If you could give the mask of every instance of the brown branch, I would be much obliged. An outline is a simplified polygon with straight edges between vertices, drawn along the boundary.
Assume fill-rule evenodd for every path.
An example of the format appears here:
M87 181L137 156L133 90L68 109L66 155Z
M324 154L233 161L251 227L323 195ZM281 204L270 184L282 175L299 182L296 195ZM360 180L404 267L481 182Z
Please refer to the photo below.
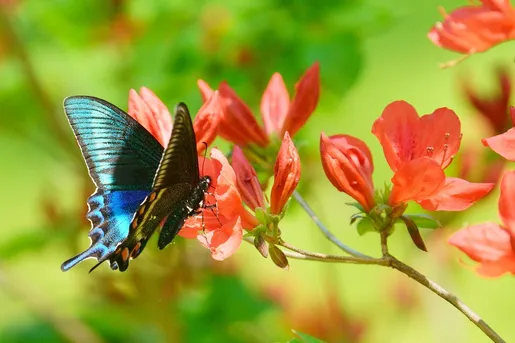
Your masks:
M500 343L506 343L484 320L453 294L448 291L435 282L429 279L413 268L398 260L392 256L388 256L384 259L388 260L388 265L406 275L427 288L443 299L451 304L463 314L489 337L493 342Z

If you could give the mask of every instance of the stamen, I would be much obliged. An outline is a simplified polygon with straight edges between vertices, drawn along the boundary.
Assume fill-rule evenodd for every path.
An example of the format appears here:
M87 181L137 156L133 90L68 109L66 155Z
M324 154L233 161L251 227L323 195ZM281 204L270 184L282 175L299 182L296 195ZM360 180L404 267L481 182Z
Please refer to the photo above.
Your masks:
M435 147L430 146L426 147L426 153L428 157L432 157L434 152L434 148Z
M447 152L448 150L448 146L449 148L448 144L444 144L443 147L443 153L444 151L442 158L442 160L440 166L443 167L446 157Z

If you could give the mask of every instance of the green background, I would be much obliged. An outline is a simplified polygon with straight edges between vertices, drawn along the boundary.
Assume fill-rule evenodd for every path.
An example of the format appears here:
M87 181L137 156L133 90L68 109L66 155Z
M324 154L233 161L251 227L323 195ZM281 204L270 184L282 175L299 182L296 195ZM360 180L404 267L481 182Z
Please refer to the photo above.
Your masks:
M296 138L303 163L300 191L335 234L354 248L375 256L379 254L379 237L373 233L360 237L348 223L354 209L343 204L351 199L335 190L328 182L319 163L318 144L320 132L352 134L368 142L375 159L374 182L378 188L392 177L377 140L370 133L371 125L389 102L403 99L413 104L422 115L444 106L454 109L463 122L463 146L480 146L480 139L490 134L465 99L459 82L462 78L487 94L495 89L495 68L502 64L512 71L514 55L511 42L472 57L452 69L440 70L437 65L459 56L435 47L425 36L433 23L441 19L437 7L442 5L449 11L467 2L432 0L307 1L169 1L117 0L105 1L0 1L0 216L0 342L106 341L111 342L285 342L292 338L291 328L333 342L488 342L486 336L447 303L396 271L378 267L291 261L290 271L280 270L247 243L228 261L216 262L194 241L179 240L161 253L151 244L126 273L113 272L105 266L88 275L93 262L88 260L65 274L58 268L64 260L86 248L89 224L83 219L86 198L92 189L60 104L65 96L83 94L98 96L126 109L129 88L149 87L171 108L177 101L186 101L194 113L202 105L196 83L200 77L215 87L224 78L258 114L260 97L272 72L281 72L291 92L298 77L315 61L321 61L322 89L318 109ZM446 228L432 233L422 230L430 253L419 252L400 228L391 239L391 253L453 292L486 320L507 342L515 339L511 314L515 306L512 277L485 279L475 275L471 261L445 242L450 234L464 225L497 220L497 192L461 216L448 216ZM338 254L294 202L281 225L284 239L307 250ZM447 175L457 172L452 166Z

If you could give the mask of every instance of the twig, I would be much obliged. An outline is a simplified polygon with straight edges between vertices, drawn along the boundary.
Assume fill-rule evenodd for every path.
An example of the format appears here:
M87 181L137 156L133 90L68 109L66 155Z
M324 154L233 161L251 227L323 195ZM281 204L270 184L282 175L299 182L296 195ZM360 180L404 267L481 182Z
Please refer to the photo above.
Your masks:
M389 255L387 242L388 234L386 230L384 230L380 232L381 246L382 255L383 257L387 257Z
M381 265L386 266L388 262L386 260L368 257L343 256L326 254L306 251L302 249L296 247L284 241L279 241L278 245L302 255L306 256L318 261L322 260L328 262L334 262L355 264L376 265Z
M295 190L293 193L293 196L295 199L311 218L316 225L317 225L324 235L330 241L343 251L347 253L352 256L364 258L373 258L369 256L361 253L348 246L339 240L336 236L332 234L329 230L320 220L315 213L299 193Z
M448 291L435 282L427 278L422 274L411 267L400 261L390 254L388 248L388 241L389 230L386 228L380 232L382 258L378 259L376 258L357 256L352 257L329 255L307 251L297 248L286 242L280 240L279 245L297 253L318 261L327 259L327 262L352 263L355 264L372 264L391 267L404 274L430 290L437 295L451 304L462 313L495 343L505 343L505 341L479 316L453 294ZM294 192L293 196L306 211L312 219L319 227L329 240L346 252L350 253L347 246L342 243L335 237L330 232L320 221L311 209L298 193Z
M462 313L489 337L493 342L500 343L506 343L484 320L453 294L448 291L416 270L393 257L392 255L385 258L388 262L389 266L397 270L411 278L427 288L451 304Z

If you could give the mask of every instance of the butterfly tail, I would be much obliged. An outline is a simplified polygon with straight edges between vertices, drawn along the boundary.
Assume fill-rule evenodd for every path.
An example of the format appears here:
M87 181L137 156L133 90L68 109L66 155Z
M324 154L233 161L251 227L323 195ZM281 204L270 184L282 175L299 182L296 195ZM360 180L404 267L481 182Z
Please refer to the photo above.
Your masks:
M63 272L67 271L79 263L86 259L91 258L96 258L98 259L101 252L101 250L98 246L94 245L92 245L92 246L83 252L69 259L62 263L61 268Z

